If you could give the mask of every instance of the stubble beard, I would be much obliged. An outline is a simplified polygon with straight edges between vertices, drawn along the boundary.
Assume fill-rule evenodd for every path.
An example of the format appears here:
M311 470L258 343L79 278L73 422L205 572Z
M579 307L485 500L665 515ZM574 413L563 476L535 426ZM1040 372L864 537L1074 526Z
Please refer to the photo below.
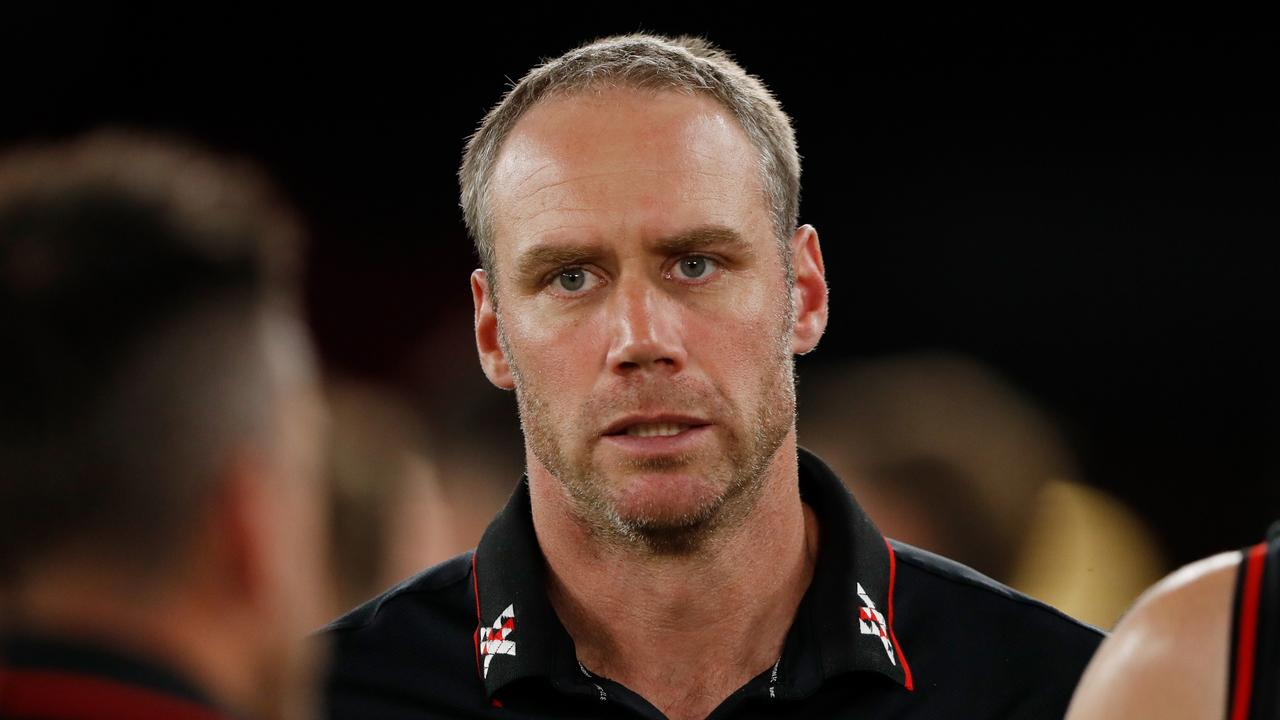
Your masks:
M513 374L522 429L530 452L565 489L572 511L594 540L615 548L655 556L686 556L707 552L716 540L742 525L754 510L764 490L770 466L795 421L795 392L794 361L786 340L791 333L781 333L762 379L762 390L753 413L733 405L724 389L677 377L664 381L661 387L632 385L601 399L588 399L575 423L558 423L544 393L520 371L500 327L499 336ZM719 419L715 430L726 434L724 461L713 463L704 473L704 479L718 491L680 513L621 512L611 492L617 486L591 458L589 449L581 457L572 457L565 451L572 443L559 428L598 428L600 421L644 404L670 408L695 407ZM679 455L628 461L623 471L632 473L673 471L697 463L697 455Z

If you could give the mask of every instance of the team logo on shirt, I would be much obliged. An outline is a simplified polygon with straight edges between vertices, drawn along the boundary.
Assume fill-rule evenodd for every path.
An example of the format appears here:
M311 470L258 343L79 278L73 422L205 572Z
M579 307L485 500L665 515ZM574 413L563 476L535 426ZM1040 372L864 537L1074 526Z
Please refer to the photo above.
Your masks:
M874 603L869 597L859 582L857 588L857 593L865 605L859 609L859 625L862 635L873 635L879 637L891 663L897 666L885 618L876 608Z
M483 661L483 674L486 679L490 664L494 656L499 655L516 656L516 643L509 638L515 630L514 604L505 608L491 627L480 627L479 651Z

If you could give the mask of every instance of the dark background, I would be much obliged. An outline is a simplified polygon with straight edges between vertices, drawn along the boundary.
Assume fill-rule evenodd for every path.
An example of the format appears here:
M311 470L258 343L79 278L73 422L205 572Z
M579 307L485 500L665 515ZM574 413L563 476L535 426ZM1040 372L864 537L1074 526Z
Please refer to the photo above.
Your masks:
M1255 541L1280 510L1274 299L1278 270L1270 245L1277 239L1277 33L1256 32L1263 23L1240 18L1169 28L1111 18L1088 29L974 16L889 18L844 12L746 17L740 9L653 10L623 18L596 9L570 18L541 11L513 12L477 5L433 13L256 11L46 10L7 15L0 25L0 144L62 137L105 124L171 131L263 162L301 208L316 238L308 304L326 359L335 370L383 380L443 417L472 402L457 390L482 381L469 335L471 249L462 227L454 175L465 137L508 84L536 62L598 35L634 30L705 34L766 80L794 119L804 163L802 218L821 231L832 294L831 324L820 351L801 361L800 372L816 364L918 349L958 349L987 361L1044 404L1066 431L1090 482L1119 494L1152 522L1177 562ZM511 405L495 391L480 389L486 404Z

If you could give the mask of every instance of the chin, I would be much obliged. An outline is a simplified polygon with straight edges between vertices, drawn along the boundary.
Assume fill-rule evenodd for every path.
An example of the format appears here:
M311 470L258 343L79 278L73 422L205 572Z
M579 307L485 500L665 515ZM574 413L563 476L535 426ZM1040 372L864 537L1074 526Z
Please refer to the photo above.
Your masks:
M611 511L614 528L627 540L663 554L691 552L701 546L703 541L719 526L725 498L725 489L710 482L703 475L687 473L648 473L626 477L624 486L613 499Z
M640 548L651 556L671 557L692 556L700 554L709 546L710 542L715 536L718 525L713 517L706 520L690 522L681 525L666 523L644 523L627 525L622 529L628 546L632 548Z
M619 517L632 519L637 522L651 522L657 524L686 524L703 518L712 512L723 500L726 489L703 474L683 469L681 471L659 472L650 471L626 473L619 483L612 499L614 508Z

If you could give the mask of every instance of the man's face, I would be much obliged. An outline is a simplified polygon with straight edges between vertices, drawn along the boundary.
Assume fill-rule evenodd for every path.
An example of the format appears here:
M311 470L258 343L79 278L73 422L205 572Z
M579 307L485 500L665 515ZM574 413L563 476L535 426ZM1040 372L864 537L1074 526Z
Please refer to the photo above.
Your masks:
M546 472L560 481L577 516L605 538L667 551L690 549L711 530L740 520L753 506L767 469L794 424L791 294L759 174L757 152L733 118L717 102L702 96L614 89L548 100L528 111L508 138L493 173L492 199L497 278L487 280L498 299L497 330L506 367L485 366L493 381L516 388L532 474ZM486 279L479 275L474 285L480 324Z

